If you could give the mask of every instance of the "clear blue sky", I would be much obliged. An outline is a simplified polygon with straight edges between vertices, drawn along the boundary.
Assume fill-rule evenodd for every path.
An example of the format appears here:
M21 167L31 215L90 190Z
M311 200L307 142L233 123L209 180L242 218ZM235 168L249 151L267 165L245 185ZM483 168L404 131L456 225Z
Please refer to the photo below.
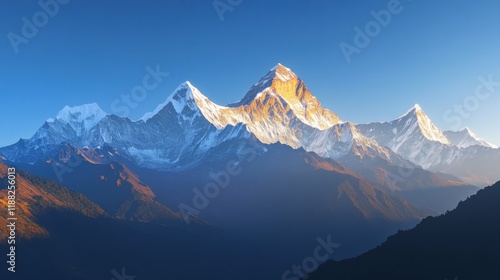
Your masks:
M129 113L134 120L158 106L182 81L189 80L214 102L225 104L239 100L258 79L279 62L295 71L324 105L339 114L342 119L359 123L394 119L418 102L441 129L451 129L458 120L448 121L443 115L455 105L467 102L476 107L467 117L461 118L461 126L468 126L480 136L500 146L500 86L489 97L474 104L473 96L480 75L500 82L500 2L495 0L473 1L401 0L402 11L392 16L391 22L347 63L339 45L343 42L354 45L355 26L362 28L373 19L369 11L387 9L388 0L368 1L244 0L220 20L211 0L129 1L72 1L60 7L58 13L49 19L27 43L18 45L19 53L15 53L8 36L10 32L22 35L23 16L32 21L33 15L43 9L34 1L0 1L0 35L0 86L2 114L0 146L11 144L22 138L31 137L47 118L54 117L62 107L97 102L105 112L112 112L111 103L142 83L148 66L156 67L171 74Z

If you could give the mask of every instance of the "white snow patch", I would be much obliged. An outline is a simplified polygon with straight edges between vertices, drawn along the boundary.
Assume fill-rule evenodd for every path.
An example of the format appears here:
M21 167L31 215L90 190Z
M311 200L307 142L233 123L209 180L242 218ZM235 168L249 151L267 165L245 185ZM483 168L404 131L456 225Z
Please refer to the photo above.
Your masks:
M157 114L166 106L170 103L172 104L174 108L177 113L181 113L186 106L190 100L194 100L195 93L201 94L188 80L179 86L162 104L158 105L154 111L145 114L137 121L143 121L145 122ZM185 95L180 96L180 92L184 92L182 91L186 90Z
M87 131L94 127L98 122L108 115L95 103L78 106L73 107L65 106L57 115L55 120L70 124L78 133L82 129L87 130ZM54 122L54 119L48 119L47 122ZM83 127L79 126L83 123Z

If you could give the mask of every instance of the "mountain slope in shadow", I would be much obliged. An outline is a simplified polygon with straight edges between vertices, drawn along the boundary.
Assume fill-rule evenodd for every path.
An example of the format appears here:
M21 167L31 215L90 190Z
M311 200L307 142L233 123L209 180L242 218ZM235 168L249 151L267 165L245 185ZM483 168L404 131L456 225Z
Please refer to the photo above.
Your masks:
M258 259L256 255L249 254L248 241L235 238L229 239L210 227L194 223L187 226L183 222L175 224L162 224L148 223L112 218L104 210L84 196L55 182L16 170L16 219L16 273L8 272L5 265L0 271L0 279L41 279L64 280L112 279L114 270L121 275L122 267L126 268L126 275L144 279L232 279L242 274L244 279L264 279L268 271L254 269L273 262L268 258ZM7 189L8 170L6 165L0 162L0 204L0 223L5 226L0 227L0 252L7 252L0 257L0 261L6 263L11 244L7 244ZM251 262L255 264L253 268L246 265Z
M223 146L211 151L211 160L186 174L161 173L149 170L137 172L157 195L157 200L171 208L187 205L195 210L197 216L215 227L225 230L234 236L246 236L263 243L268 242L260 251L270 255L276 252L285 252L283 268L310 251L318 236L333 235L335 241L344 245L337 252L336 256L343 258L358 255L375 246L399 229L412 227L431 213L416 208L377 185L370 183L338 162L326 160L313 153L279 144L264 146L268 150L263 153L255 147L255 154L249 153L241 157L237 153L228 154L229 147ZM204 188L215 184L221 185L215 195L204 196ZM227 171L227 163L237 162L238 175L230 175ZM253 149L249 143L244 149ZM201 209L194 207L202 203ZM218 155L224 155L223 160Z
M15 212L15 216L18 220L16 226L20 238L29 239L49 236L49 232L39 223L38 217L51 209L58 209L93 218L102 217L106 217L107 213L97 205L78 192L72 191L52 181L37 177L16 169L15 176L15 183L16 188L15 193L8 193L8 167L0 162L0 223L3 225L8 225L7 218L9 216L7 212L8 196L14 194L16 198ZM7 236L7 227L4 226L0 227L0 236Z
M500 271L497 266L500 261L500 225L497 220L500 215L500 181L494 185L481 190L475 195L460 203L456 209L438 217L428 217L413 229L399 232L375 249L355 258L338 262L330 261L321 266L318 270L312 273L308 279L313 280L340 279L424 279L429 280L458 279L462 280L473 279L500 279Z
M156 201L156 196L149 186L143 182L140 178L123 163L116 160L125 160L118 155L109 156L108 153L115 152L107 147L103 149L78 149L70 145L60 145L52 157L44 161L39 161L33 164L13 164L35 175L59 182L70 189L81 193L98 205L113 217L138 222L150 222L160 224L184 224L183 219L179 213ZM192 220L197 223L203 223L202 221Z

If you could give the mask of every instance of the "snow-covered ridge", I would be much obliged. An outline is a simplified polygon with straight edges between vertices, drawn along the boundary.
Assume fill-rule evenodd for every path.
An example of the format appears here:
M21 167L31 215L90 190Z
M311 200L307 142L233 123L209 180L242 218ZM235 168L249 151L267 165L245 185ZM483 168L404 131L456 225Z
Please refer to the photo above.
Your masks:
M101 109L96 103L86 104L72 107L66 106L58 113L55 119L48 119L47 122L52 123L56 121L71 124L83 124L83 126L78 129L84 128L83 129L89 130L94 127L97 123L107 116L108 114Z
M235 108L238 107L265 107L263 105L273 99L280 100L277 104L282 104L292 111L296 118L309 126L322 130L327 129L340 122L340 118L334 113L329 110L322 107L320 102L310 93L305 84L298 76L289 69L281 64L279 64L273 68L257 83L253 85L243 99L236 103L227 106Z
M255 87L269 86L269 82L270 82L275 79L278 79L284 82L286 82L295 78L297 78L296 74L290 69L286 67L279 63L275 66L276 67L271 68L265 76L260 79L257 83L252 86Z
M176 121L158 120L165 123L170 122L174 125L185 126L194 136L198 131L196 117L207 121L217 129L222 130L230 126L242 125L264 144L282 143L295 148L301 147L309 151L315 152L325 157L338 158L353 153L361 158L365 156L378 156L389 159L389 150L378 145L376 141L365 136L350 122L342 122L336 114L322 107L320 103L309 91L303 82L290 69L279 64L273 68L255 85L249 91L239 106L221 106L214 103L188 81L182 84L161 104L153 111L144 115L139 121L146 122L161 112L170 103L178 117L166 113L165 118L174 117ZM432 124L421 110L420 106L416 105L408 114L406 122L419 124L423 126L432 128ZM414 131L415 127L404 127L408 129ZM431 131L430 135L438 133Z
M172 104L177 114L182 114L182 112L186 106L194 111L198 111L211 123L218 128L221 129L225 128L229 124L235 125L240 122L239 118L232 113L232 108L218 105L214 103L210 100L188 81L186 81L177 88L162 104L158 105L154 111L145 114L139 121L143 121L145 122L157 114L170 103Z
M144 122L151 118L157 114L166 106L171 102L174 108L177 113L181 113L183 109L188 103L190 101L194 100L195 94L200 92L195 88L194 88L188 80L179 86L174 91L165 101L157 106L154 110L143 115L139 120Z
M270 72L270 73L274 73L276 78L284 82L286 82L293 79L297 77L293 71L279 63L278 64L278 65L271 69Z
M440 129L435 126L434 124L419 105L415 104L407 113L398 119L393 122L404 122L405 124L403 128L398 128L399 132L405 131L406 134L414 133L417 128L428 140L439 142L443 144L451 144L450 142Z
M478 137L467 128L457 132L444 132L435 126L419 105L415 105L404 115L397 119L390 122L360 124L356 126L362 134L377 141L382 146L388 147L394 152L406 159L430 171L451 174L470 184L483 185L488 185L498 180L498 162L500 158L500 150Z
M419 104L416 104L409 109L402 115L397 118L396 119L396 120L401 119L417 111L423 111L423 110Z
M236 125L240 123L247 125L257 133L269 130L269 126L285 126L280 131L286 130L286 125L292 117L311 127L323 130L328 128L339 122L340 118L332 112L322 107L318 100L312 96L303 83L290 69L279 64L267 73L258 83L254 85L240 102L226 106L222 106L214 103L189 82L183 83L161 104L152 112L146 114L139 120L146 121L156 115L166 106L171 103L178 114L187 106L198 111L211 123L219 129L224 128L228 125ZM265 118L270 118L271 115L280 117L274 117L275 121L263 122ZM280 120L280 124L275 124L276 120ZM259 125L255 120L262 120Z
M240 102L224 106L215 104L188 81L184 82L161 104L137 121L109 116L94 103L73 107L64 107L54 119L49 119L33 137L3 150L1 155L10 160L18 160L31 163L39 159L41 153L50 153L51 147L65 143L79 147L95 147L107 144L120 151L124 157L128 157L147 167L163 169L186 167L202 159L207 151L230 140L236 142L251 138L266 144L279 143L313 152L323 157L339 160L378 157L396 164L400 158L404 158L425 168L477 181L483 180L482 174L486 174L485 181L497 179L497 171L487 174L481 170L469 174L458 168L481 159L492 158L495 167L500 157L500 150L478 137L468 129L457 132L443 132L436 127L418 104L394 121L355 125L348 122L342 122L336 114L323 107L298 77L290 69L279 64L266 74L257 84L253 85ZM477 153L482 153L480 157L474 158Z
M421 106L416 104L404 114L398 118L390 122L376 122L368 124L361 124L359 126L364 134L379 141L383 145L387 145L392 149L397 152L399 148L408 144L419 140L419 135L430 141L437 142L444 145L454 146L460 148L465 148L476 145L491 148L498 148L498 147L480 138L467 127L459 131L443 131L438 128L425 113Z
M169 104L173 106L180 119L184 119L184 115L191 115L195 111L197 115L201 116L219 130L232 126L242 125L264 144L282 143L295 148L303 147L307 150L315 151L327 156L339 156L349 152L353 143L370 142L375 142L366 138L357 131L351 132L349 124L345 129L326 131L340 122L340 118L334 113L322 107L318 100L312 95L301 80L290 69L279 64L272 69L252 87L239 104L231 106L222 106L214 103L189 82L183 83L161 104L152 112L145 115L141 120L146 121L158 114ZM328 143L322 143L306 138L313 133L319 133ZM320 146L329 147L342 147L343 152L335 153L326 151ZM374 145L360 145L369 148ZM185 111L186 106L190 109Z
M444 133L451 143L456 146L461 148L465 148L476 145L497 149L498 147L480 138L467 127L459 131L444 131Z

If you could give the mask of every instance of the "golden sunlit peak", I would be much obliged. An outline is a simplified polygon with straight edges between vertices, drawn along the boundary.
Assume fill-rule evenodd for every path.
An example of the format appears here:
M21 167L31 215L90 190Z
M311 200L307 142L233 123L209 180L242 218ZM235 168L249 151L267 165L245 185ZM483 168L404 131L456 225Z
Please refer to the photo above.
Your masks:
M417 117L426 117L425 114L425 113L422 108L419 104L416 104L413 106L406 112L397 119L400 119L405 118L405 117L417 115Z
M420 105L419 104L415 104L413 107L413 109L421 111L422 109Z
M269 71L278 71L291 72L293 71L289 68L288 68L280 63L279 63Z
M296 74L290 69L286 67L279 63L277 65L271 69L270 70L268 74L261 79L257 85L268 85L268 83L277 79L283 82L286 82L297 78Z
M282 75L290 75L295 76L295 74L291 69L286 67L280 63L278 63L275 67L271 69L271 72L274 72L277 76L278 74Z

